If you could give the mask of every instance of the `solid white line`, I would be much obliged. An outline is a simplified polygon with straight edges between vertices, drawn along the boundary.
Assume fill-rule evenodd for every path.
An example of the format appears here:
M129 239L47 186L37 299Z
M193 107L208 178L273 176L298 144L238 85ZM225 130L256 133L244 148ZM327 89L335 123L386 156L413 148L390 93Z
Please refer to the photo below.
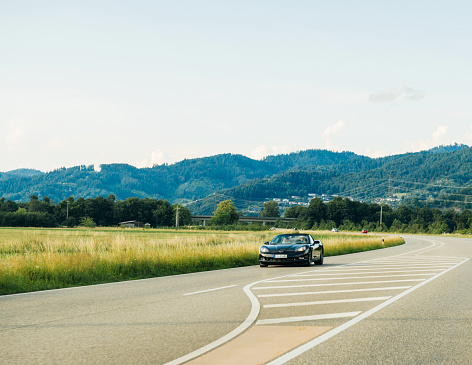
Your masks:
M278 297L306 295L330 294L345 293L362 292L373 291L394 290L398 290L411 288L411 286L401 286L397 287L374 288L357 289L339 290L326 291L314 292L287 293L279 294L266 294L258 295L259 298L266 297Z
M333 283L313 284L291 285L277 286L261 287L253 288L253 290L278 289L300 288L307 287L315 287L338 286L352 285L375 284L395 283L404 282L420 282L426 279L405 279L403 280L391 280L377 281L355 282Z
M250 290L251 286L259 283L260 282L255 282L244 287L244 291L249 298L251 302L251 311L249 315L244 322L232 331L226 335L211 343L192 352L172 361L165 364L168 365L178 365L188 361L209 351L215 348L232 339L237 336L243 332L255 322L259 313L260 309L260 303L254 295Z
M384 297L375 297L357 298L351 299L329 300L322 301L304 302L287 303L277 304L268 304L263 306L263 308L275 308L282 307L303 306L316 305L333 304L346 303L363 302L376 301L387 300L391 298L391 296L386 296Z
M432 246L434 247L427 249L429 248L426 248L419 253L416 253L416 255L423 254L430 251L435 250L445 245L444 244L443 242L439 242L429 241L431 242L435 243L433 244L439 243L439 247L436 247Z
M256 321L256 325L276 324L278 323L297 322L308 321L328 319L345 318L354 317L363 312L360 311L358 312L336 313L331 314L315 315L308 316L292 317L280 318L260 320Z
M439 247L436 247L438 243L435 242L430 240L424 239L425 241L430 242L433 244L427 247L415 250L392 256L390 257L401 257L407 255L413 256L425 253L439 248L443 246L445 244L441 242L439 243ZM410 255L415 252L416 252L415 255ZM420 239L421 241L421 238L416 238L415 236L415 239Z
M351 276L347 279L360 279L383 278L403 277L420 276L435 275L438 273L434 273L428 272L429 273L415 274L409 274L387 275L364 276L351 277L353 276ZM277 280L269 281L269 283L293 282L308 281L308 282L313 281L339 280L345 280L348 278L342 277L332 277L328 278L318 278L304 279L306 278L299 279ZM432 270L427 270L430 271Z
M468 258L462 262L447 270L442 272L435 276L403 292L381 304L365 312L353 319L316 338L270 362L265 365L281 365L297 357L303 353L331 338L350 327L358 323L387 306L395 302L417 289L421 287L468 261Z
M204 290L190 293L182 294L184 296L192 295L197 294L209 292L225 289L235 287L239 285L231 285L229 286L228 286L216 288Z

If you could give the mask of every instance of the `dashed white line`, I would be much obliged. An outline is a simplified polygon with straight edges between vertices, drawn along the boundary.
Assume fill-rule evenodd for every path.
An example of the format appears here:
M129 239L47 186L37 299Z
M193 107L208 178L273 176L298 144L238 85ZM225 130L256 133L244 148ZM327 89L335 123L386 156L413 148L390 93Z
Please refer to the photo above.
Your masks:
M195 292L183 294L181 295L185 296L197 294L209 292L225 289L238 286L239 285L231 285L229 286L228 286L216 288L209 289Z

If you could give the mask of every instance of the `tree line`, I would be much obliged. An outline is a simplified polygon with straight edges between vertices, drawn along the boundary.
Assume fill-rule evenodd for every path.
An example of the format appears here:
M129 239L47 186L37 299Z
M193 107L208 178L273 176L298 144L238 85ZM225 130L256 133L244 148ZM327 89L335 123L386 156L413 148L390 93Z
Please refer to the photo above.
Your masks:
M187 225L191 223L191 213L189 209L176 204L172 205L166 200L159 200L147 198L128 198L122 201L116 199L114 195L110 195L106 198L100 197L86 199L81 197L76 199L70 197L56 204L46 196L41 201L37 196L31 195L29 202L17 203L11 200L6 200L4 197L0 198L0 226L17 227L51 227L66 226L71 227L79 225L90 226L116 226L121 222L133 220L144 223L148 223L153 227L170 227L176 225L176 212L178 207L179 225Z
M459 212L452 209L442 211L436 208L422 207L403 205L395 209L385 204L359 202L346 198L337 197L326 204L319 198L313 198L307 207L295 206L285 210L285 216L289 218L295 218L302 229L330 229L335 228L350 231L359 231L365 229L369 231L412 233L425 233L436 234L457 232L462 233L472 233L472 211L466 210Z
M70 197L56 204L46 196L41 200L33 194L28 202L19 203L0 197L0 226L17 227L53 227L66 226L70 227L81 225L90 227L99 226L117 226L122 222L135 220L144 223L148 223L153 227L171 227L176 225L176 217L178 208L179 226L192 225L191 212L188 208L176 204L172 205L166 200L159 200L147 198L128 198L122 201L116 199L114 195L86 199L81 197L76 199ZM390 206L356 201L346 198L337 197L326 204L319 198L312 199L308 206L294 206L287 209L283 215L288 218L295 218L297 226L302 229L337 229L349 231L359 231L364 229L371 231L438 234L455 232L472 233L472 211L466 210L460 211L403 205L397 208L391 208ZM238 222L239 215L231 199L219 204L213 219L209 222L215 227L242 224ZM268 217L279 217L280 213L277 201L267 201L261 215ZM284 227L284 223L280 222L277 226Z

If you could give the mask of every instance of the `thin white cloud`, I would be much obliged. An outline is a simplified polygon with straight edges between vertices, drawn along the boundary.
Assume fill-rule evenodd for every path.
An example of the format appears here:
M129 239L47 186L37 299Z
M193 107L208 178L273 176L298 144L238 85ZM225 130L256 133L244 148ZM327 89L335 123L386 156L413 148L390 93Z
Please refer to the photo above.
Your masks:
M160 165L164 163L169 163L170 159L168 155L158 148L151 152L150 156L143 159L136 165L139 168L149 167L153 167L155 165Z
M329 150L338 150L339 148L334 144L333 140L339 132L343 130L345 126L345 122L343 120L339 120L339 121L332 125L327 127L324 131L322 135L325 139L325 148Z
M403 147L404 152L414 152L427 150L441 145L446 145L452 143L449 139L448 130L448 126L442 125L444 126L438 126L432 134L431 139L420 139L416 141L410 142L406 142Z
M369 96L369 101L373 103L386 103L399 101L408 100L414 101L424 99L425 95L424 91L416 90L412 88L402 85L400 85L395 88L391 88L374 92L374 93Z
M338 122L333 125L329 126L324 130L323 135L325 137L330 137L335 135L339 133L345 126L345 124L343 120L339 120Z
M439 126L433 134L432 136L433 138L433 143L440 143L443 141L444 137L446 137L448 133L448 127L446 126Z
M293 149L288 146L284 145L275 145L273 146L261 145L251 151L248 155L250 158L258 160L263 159L264 157L272 155L285 154L292 152L293 152Z
M364 157L365 156L368 156L372 158L378 158L388 156L390 153L388 151L384 150L376 150L374 151L370 149L368 149L363 152Z

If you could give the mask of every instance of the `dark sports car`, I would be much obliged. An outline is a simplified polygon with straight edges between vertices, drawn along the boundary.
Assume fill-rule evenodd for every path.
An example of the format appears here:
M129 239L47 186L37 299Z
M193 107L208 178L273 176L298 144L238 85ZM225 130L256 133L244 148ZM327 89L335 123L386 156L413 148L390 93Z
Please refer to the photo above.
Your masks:
M322 265L324 255L322 242L318 240L314 240L310 234L293 233L295 234L283 234L275 236L270 242L266 242L259 248L259 262L261 267L266 267L269 265L276 265L298 263L310 266L313 262L318 265Z

